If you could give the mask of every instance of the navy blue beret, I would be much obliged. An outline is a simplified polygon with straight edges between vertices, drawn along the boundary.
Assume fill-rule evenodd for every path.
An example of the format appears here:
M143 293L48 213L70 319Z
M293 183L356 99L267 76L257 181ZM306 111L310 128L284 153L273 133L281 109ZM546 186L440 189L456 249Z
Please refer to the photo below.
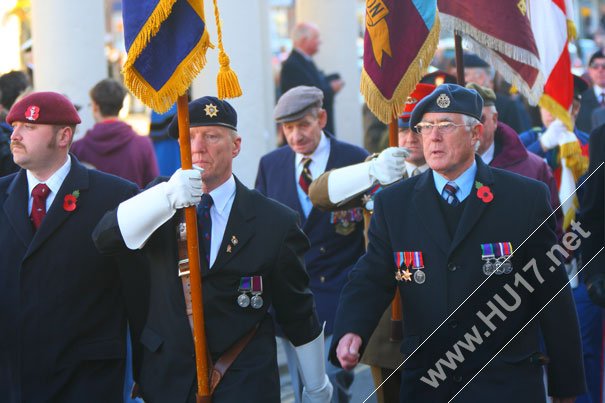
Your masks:
M483 101L478 92L472 89L468 89L456 84L442 84L435 89L431 94L421 100L416 106L412 112L410 120L410 127L415 127L421 120L424 114L429 112L446 113L456 113L471 116L479 120L481 119L483 105Z
M188 106L189 110L190 127L209 126L221 126L237 130L237 114L234 108L226 101L210 96L206 96L190 102ZM175 115L169 127L169 135L178 140L178 115Z

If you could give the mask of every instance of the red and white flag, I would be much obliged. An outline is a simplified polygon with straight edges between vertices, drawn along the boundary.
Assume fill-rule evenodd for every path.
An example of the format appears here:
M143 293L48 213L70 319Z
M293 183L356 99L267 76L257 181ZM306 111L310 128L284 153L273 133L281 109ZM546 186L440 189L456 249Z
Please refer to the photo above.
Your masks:
M551 114L565 123L569 130L574 130L570 117L569 112L573 99L573 78L571 70L571 62L568 48L569 32L575 32L573 24L571 0L530 0L528 12L531 26L540 57L542 73L546 78L543 94L539 102L540 106L548 110Z

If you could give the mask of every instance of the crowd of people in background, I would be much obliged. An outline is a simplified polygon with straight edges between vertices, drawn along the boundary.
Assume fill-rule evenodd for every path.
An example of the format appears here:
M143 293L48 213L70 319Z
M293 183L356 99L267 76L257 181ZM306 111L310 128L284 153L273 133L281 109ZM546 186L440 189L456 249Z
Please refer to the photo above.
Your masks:
M472 402L489 392L493 401L544 401L543 366L549 394L558 402L601 402L603 382L603 309L605 305L605 258L600 257L583 270L603 244L603 162L605 155L605 54L600 49L590 57L583 77L575 76L570 128L543 108L532 107L500 79L492 67L473 53L463 57L466 86L457 86L451 72L437 70L423 76L398 119L398 144L389 148L387 128L364 107L364 148L339 140L333 108L345 83L337 73L325 74L313 61L321 42L317 25L300 22L292 31L293 49L281 66L274 118L278 128L277 149L260 158L254 192L246 188L232 172L232 161L239 154L246 129L237 126L237 113L228 102L205 96L190 102L193 163L204 170L181 170L174 105L166 114L151 113L149 136L140 135L119 116L128 92L119 80L105 78L89 91L95 125L74 142L75 127L80 123L77 109L62 94L33 92L27 73L13 71L0 76L0 206L0 237L13 256L0 258L0 318L15 330L0 338L0 400L75 401L85 393L100 402L122 399L125 373L138 384L132 395L159 401L195 402L196 386L192 344L177 266L179 209L198 204L200 232L206 313L213 327L207 328L211 359L216 361L242 338L248 338L215 390L218 403L246 394L246 401L279 401L275 341L284 345L295 402L350 402L356 363L370 364L379 402L449 399L484 362L471 360L435 391L417 381L436 360L488 295L481 292L452 319L448 316L484 278L495 278L485 289L493 291L508 277L485 263L480 247L513 243L515 250L536 227L542 227L519 257L511 258L510 270L519 271L530 257L544 259L553 244L592 233L584 248L560 251L561 262L547 288L526 284L540 290L521 304L508 326L520 325L554 294L555 285L566 289L550 308L501 354L507 361L496 361L462 394ZM67 241L76 258L61 258L51 268L61 275L44 287L24 270L42 274L51 255L56 256ZM38 341L50 334L57 350L19 356L12 352L44 347ZM395 318L390 304L398 288L404 320ZM46 334L36 326L54 327L52 309L66 327ZM174 364L184 369L181 377L169 376L164 370ZM488 346L475 356L487 359L495 346ZM78 219L60 226L78 206ZM74 277L67 269L77 271L82 261L89 268ZM37 300L23 303L26 293L35 293ZM496 387L502 377L516 382ZM128 320L132 343L125 344ZM448 322L433 336L444 317ZM22 306L10 315L8 306ZM105 341L96 340L103 328ZM260 290L253 286L260 276Z

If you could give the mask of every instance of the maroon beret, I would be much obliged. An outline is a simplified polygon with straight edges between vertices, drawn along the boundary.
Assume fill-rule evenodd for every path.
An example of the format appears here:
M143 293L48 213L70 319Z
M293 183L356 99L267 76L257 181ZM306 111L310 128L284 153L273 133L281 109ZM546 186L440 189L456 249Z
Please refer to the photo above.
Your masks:
M6 119L7 124L11 124L16 121L21 122L28 122L38 124L61 125L75 125L82 122L74 106L69 99L59 93L51 92L36 92L28 95L13 105L10 110Z

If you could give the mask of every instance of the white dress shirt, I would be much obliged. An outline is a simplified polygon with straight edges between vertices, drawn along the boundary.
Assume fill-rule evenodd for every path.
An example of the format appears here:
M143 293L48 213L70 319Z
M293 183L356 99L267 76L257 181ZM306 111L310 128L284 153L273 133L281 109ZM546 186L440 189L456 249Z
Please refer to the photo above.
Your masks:
M71 157L67 154L67 160L55 173L44 182L42 182L35 178L33 174L28 169L26 172L28 184L28 217L31 213L33 199L31 194L34 187L40 183L44 183L50 188L50 192L46 199L46 211L48 212L51 205L55 198L57 193L69 172L71 167Z
M231 177L224 183L209 193L213 200L213 203L210 209L210 215L212 222L212 228L209 261L209 267L211 268L215 261L222 243L227 224L236 193L236 183L232 174Z
M308 216L312 208L312 204L308 195L303 191L298 182L303 169L303 165L302 162L303 158L311 158L311 162L309 165L309 169L313 180L317 179L325 170L326 168L330 153L330 142L322 130L320 141L313 153L309 155L305 155L296 153L295 158L295 179L298 197L306 218Z

